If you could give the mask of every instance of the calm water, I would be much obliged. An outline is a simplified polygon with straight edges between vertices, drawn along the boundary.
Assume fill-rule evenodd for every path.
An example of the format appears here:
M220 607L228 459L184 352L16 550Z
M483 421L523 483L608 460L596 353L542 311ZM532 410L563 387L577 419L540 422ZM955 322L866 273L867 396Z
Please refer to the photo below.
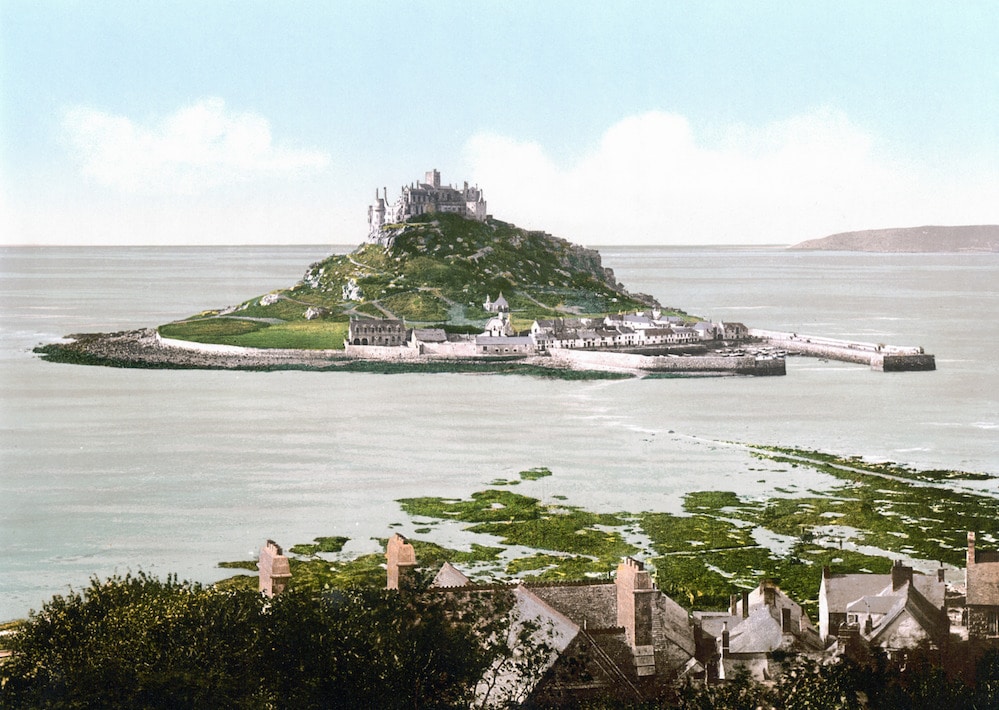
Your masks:
M288 545L328 534L349 535L352 551L370 551L395 522L405 534L415 527L393 501L409 495L465 495L532 466L549 466L555 476L519 486L519 492L602 510L678 510L683 492L710 487L763 496L773 487L827 485L822 475L801 471L770 477L733 441L798 445L913 464L999 473L999 255L879 255L786 252L780 249L606 248L601 253L623 283L693 313L763 327L923 347L937 355L937 373L876 373L859 366L791 358L786 378L734 378L578 383L511 377L115 370L44 363L30 352L33 346L75 332L119 330L154 325L292 284L330 249L313 247L0 249L0 520L0 620L22 615L56 593L86 584L88 577L140 569L210 582L226 574L213 567L220 560L248 558L268 536ZM455 528L442 527L435 539L445 544L464 545L472 538ZM999 496L995 483L976 486Z

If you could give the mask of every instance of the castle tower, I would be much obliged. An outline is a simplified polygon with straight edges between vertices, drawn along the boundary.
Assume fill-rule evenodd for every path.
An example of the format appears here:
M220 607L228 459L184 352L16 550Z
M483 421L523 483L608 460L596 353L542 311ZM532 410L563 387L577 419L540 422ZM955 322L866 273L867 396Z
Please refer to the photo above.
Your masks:
M425 174L425 183L435 188L440 188L440 174L437 169L433 169Z
M383 188L384 192L384 197L380 197L376 188L376 197L374 205L369 205L368 215L369 227L369 234L375 234L385 224L387 193L387 188Z

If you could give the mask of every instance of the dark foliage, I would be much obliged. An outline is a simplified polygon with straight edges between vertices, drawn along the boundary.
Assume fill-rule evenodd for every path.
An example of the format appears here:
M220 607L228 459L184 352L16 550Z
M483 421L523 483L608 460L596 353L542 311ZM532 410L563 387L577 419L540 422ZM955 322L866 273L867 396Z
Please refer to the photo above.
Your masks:
M450 614L444 598L395 594L378 590L337 591L318 598L309 593L292 591L268 601L253 591L221 590L168 578L166 582L142 574L92 582L84 592L55 597L28 619L13 639L14 655L0 667L0 708L444 708L466 705L474 685L497 651L480 642L479 630Z

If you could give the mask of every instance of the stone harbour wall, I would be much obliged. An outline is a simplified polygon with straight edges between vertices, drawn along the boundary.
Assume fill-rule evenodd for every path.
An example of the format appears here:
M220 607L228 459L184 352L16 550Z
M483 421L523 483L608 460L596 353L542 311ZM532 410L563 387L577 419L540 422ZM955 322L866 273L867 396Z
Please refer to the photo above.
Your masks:
M751 355L736 357L685 357L651 356L634 354L591 351L568 349L553 349L550 353L553 360L560 361L578 367L619 371L635 371L681 373L760 375L786 375L785 361L781 358L759 359Z
M935 357L922 351L920 347L886 345L855 341L850 341L786 332L757 329L749 329L750 337L762 339L772 346L781 348L787 351L803 355L868 365L873 369L881 371L922 371L935 370Z

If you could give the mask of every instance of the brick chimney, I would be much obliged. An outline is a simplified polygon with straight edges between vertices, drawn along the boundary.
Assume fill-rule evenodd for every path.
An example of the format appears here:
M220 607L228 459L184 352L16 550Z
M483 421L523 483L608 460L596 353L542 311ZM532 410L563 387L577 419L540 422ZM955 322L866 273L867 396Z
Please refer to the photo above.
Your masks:
M972 567L975 563L976 559L975 554L976 532L970 530L967 534L967 550L966 567Z
M284 555L281 547L272 540L267 540L266 544L261 549L258 560L258 587L260 592L269 597L282 593L286 588L291 576L289 559Z
M741 602L742 606L742 618L748 618L749 614L749 590L743 590Z
M404 536L396 533L388 541L386 549L387 571L387 589L393 589L397 590L407 588L412 581L412 573L416 566L416 558L414 549Z
M766 578L761 581L760 588L762 592L765 606L774 607L776 604L776 598L777 586L773 579Z
M658 592L653 585L651 578L641 562L627 556L618 567L615 582L617 594L617 613L618 625L624 627L627 639L634 655L638 676L655 675L654 642L652 628L655 597Z
M901 560L896 560L891 570L892 590L897 591L906 584L911 584L913 572L912 568L903 564Z

